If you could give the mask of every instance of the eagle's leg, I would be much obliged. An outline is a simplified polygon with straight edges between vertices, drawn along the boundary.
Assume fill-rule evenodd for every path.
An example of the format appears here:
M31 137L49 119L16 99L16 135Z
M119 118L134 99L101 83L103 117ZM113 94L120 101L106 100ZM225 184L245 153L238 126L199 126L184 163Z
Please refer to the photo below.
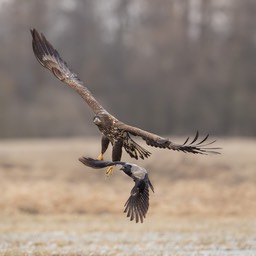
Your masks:
M106 174L108 176L109 176L113 174L113 172L114 166L111 166L107 169Z
M101 152L100 154L97 158L97 160L102 160L100 161L104 160L103 155Z
M110 142L108 138L104 135L103 134L101 141L101 154L96 158L99 160L103 160L103 156L107 149L109 145L109 141Z
M113 145L112 154L112 161L114 162L122 160L121 159L122 153L123 141L121 140L117 140L119 141L114 141ZM111 166L107 169L106 174L107 176L108 174L108 176L113 174L113 172L114 166Z

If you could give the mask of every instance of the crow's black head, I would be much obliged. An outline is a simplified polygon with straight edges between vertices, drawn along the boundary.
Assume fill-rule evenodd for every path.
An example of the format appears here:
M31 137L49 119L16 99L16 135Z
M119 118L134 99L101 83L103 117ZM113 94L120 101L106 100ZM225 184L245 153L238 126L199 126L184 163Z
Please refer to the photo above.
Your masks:
M127 163L123 165L122 166L120 169L121 170L129 176L132 176L132 165L131 164L127 164Z

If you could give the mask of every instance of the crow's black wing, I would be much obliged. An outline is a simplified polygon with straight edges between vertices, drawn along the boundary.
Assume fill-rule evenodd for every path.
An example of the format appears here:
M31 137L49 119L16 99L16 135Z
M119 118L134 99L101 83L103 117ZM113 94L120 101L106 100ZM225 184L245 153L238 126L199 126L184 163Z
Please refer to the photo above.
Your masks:
M99 169L104 168L109 166L118 165L123 165L127 163L123 162L119 162L105 161L104 161L91 158L82 157L78 159L80 160L79 161L83 163L85 165L89 167L91 167L95 169Z
M143 223L143 220L146 216L149 206L149 187L147 181L143 180L135 180L135 185L131 191L130 197L128 199L125 204L125 208L124 212L127 213L127 217L130 217L131 222L134 218L137 224L140 220L140 222Z

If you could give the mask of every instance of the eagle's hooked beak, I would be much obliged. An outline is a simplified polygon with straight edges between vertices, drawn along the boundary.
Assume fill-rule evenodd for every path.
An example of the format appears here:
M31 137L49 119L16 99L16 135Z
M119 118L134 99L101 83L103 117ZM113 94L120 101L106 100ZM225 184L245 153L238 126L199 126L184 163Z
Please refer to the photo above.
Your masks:
M93 119L94 124L98 125L101 124L101 119L97 116L96 115Z

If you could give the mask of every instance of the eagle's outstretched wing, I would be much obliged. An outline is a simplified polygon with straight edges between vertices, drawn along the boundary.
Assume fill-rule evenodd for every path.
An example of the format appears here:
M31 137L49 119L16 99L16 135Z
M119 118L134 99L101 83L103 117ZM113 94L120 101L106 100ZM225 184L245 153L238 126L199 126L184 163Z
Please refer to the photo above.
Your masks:
M220 153L216 151L221 148L213 147L209 146L215 142L216 141L207 142L209 135L208 135L201 140L197 140L199 139L199 135L198 130L193 140L190 142L188 137L183 144L178 144L174 143L168 139L162 137L152 133L146 131L136 127L131 126L121 122L119 122L116 124L118 128L123 130L133 135L134 136L139 136L145 141L147 145L154 147L173 150L175 151L179 151L197 154L220 154Z
M91 108L95 114L102 112L108 113L96 100L92 95L90 91L85 87L83 83L74 72L72 72L65 61L63 61L58 52L45 37L42 33L40 35L36 29L31 29L32 39L32 45L34 53L37 59L42 66L48 69L61 81L65 83L72 88L76 90L87 103Z

